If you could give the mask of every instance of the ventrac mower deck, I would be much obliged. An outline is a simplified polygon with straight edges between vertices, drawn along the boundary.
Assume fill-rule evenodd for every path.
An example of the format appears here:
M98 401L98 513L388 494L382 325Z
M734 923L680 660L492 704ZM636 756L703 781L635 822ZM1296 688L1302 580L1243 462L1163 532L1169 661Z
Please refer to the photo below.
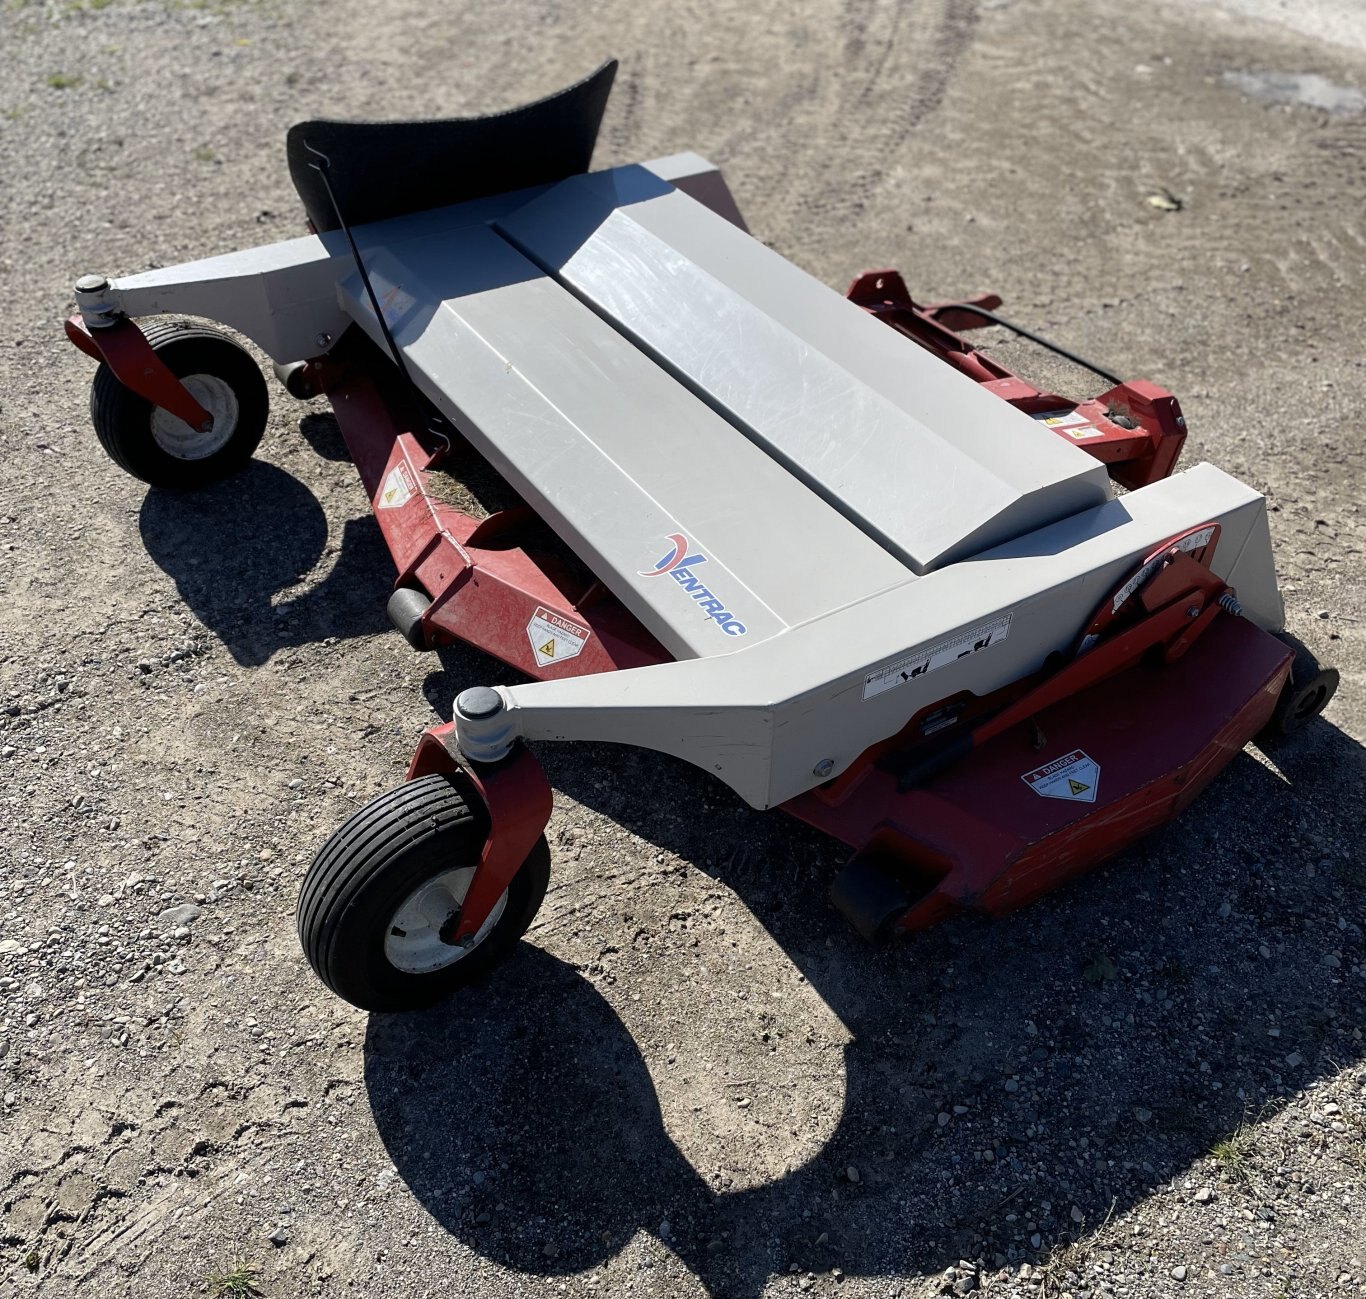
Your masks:
M524 740L620 741L675 755L715 775L755 808L781 807L854 850L832 885L837 906L870 938L928 924L961 907L999 914L1049 890L1175 816L1253 736L1284 736L1323 709L1337 678L1285 637L1263 496L1207 463L1173 473L1186 430L1176 399L1151 383L1117 381L1081 403L1035 388L963 341L962 332L995 321L996 300L920 306L894 271L865 273L842 298L749 236L718 171L693 154L590 173L587 169L614 66L518 112L466 121L395 124L309 122L290 131L289 162L314 235L113 281L82 278L68 335L101 363L91 403L96 432L117 463L157 487L190 488L241 466L266 425L266 384L251 357L217 329L133 318L188 315L222 321L261 347L292 394L329 398L398 570L389 616L419 650L462 639L501 659L531 683L474 686L457 696L454 720L423 735L404 783L357 812L321 850L304 883L297 921L310 963L333 990L364 1008L428 1004L495 963L527 929L547 886L550 791ZM489 474L491 466L516 499L490 515L448 504L439 480Z

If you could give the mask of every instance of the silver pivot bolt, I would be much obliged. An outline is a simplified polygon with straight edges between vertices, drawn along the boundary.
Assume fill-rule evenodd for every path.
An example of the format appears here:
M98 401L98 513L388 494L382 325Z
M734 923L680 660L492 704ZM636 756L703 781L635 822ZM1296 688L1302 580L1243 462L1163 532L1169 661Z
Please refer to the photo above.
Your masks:
M120 314L111 296L111 284L106 276L88 273L77 280L74 289L78 310L85 324L92 329L107 327L115 323Z
M458 744L461 752L471 763L490 763L500 761L508 755L516 739L515 730L501 695L497 690L487 687L474 687L461 692L456 698L454 712Z

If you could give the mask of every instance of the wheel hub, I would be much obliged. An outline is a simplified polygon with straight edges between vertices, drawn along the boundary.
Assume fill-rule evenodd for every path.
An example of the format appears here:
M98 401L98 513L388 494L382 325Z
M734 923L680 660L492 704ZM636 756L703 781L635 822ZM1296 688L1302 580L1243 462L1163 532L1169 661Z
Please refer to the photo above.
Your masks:
M420 885L397 908L390 921L384 943L385 956L391 965L405 973L422 974L444 968L461 959L483 942L501 917L507 905L507 891L503 893L480 929L467 942L457 942L455 936L459 926L461 906L475 872L475 867L469 866L448 871Z
M236 394L226 381L212 374L194 374L180 380L188 391L211 416L213 425L207 430L196 429L176 416L158 407L153 408L151 422L152 435L158 446L169 455L184 460L202 460L218 452L230 441L238 423L239 405Z

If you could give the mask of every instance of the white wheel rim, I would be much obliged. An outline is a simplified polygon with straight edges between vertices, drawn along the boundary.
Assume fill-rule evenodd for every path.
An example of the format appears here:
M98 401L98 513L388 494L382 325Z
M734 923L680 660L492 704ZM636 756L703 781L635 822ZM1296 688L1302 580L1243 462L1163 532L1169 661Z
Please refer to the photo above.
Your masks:
M181 460L200 460L215 454L228 443L236 429L239 417L239 403L235 392L225 380L210 374L194 374L180 380L188 391L211 416L213 423L209 431L201 431L160 407L153 407L151 426L152 435L157 445L169 455Z
M441 939L441 931L459 910L475 872L474 866L448 871L422 884L396 909L387 926L384 947L386 959L399 971L415 974L430 973L458 962L480 945L498 922L506 908L509 893L505 890L472 940L463 946L450 944Z

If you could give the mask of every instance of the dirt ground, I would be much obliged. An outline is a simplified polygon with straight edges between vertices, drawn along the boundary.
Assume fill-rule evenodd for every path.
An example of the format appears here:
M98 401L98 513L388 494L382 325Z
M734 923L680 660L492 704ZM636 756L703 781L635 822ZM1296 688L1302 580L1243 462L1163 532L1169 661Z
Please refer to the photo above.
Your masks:
M2 0L0 15L0 1029L0 1295L543 1296L997 1295L1310 1297L1366 1290L1366 863L1362 855L1366 653L1362 302L1366 299L1366 13L1355 0L1157 4L1087 0L799 0L782 7L735 3L234 3L230 0ZM1267 493L1291 627L1344 672L1328 716L1271 764L1248 751L1180 821L1081 882L1002 922L959 920L880 952L855 939L826 899L839 848L777 816L757 814L692 768L644 752L541 746L556 791L551 892L526 945L488 984L429 1014L367 1017L328 995L303 963L292 924L297 883L314 851L357 805L398 780L415 739L465 685L507 678L474 651L417 656L384 621L391 565L331 423L280 395L258 460L240 477L188 499L147 491L103 458L87 421L90 363L60 336L77 274L133 271L296 235L302 219L284 167L283 132L303 117L440 115L507 107L573 80L610 53L623 61L596 161L624 163L692 147L721 164L754 232L834 286L866 266L898 265L926 299L1000 290L1013 317L1181 396L1191 429L1185 463L1208 458Z

